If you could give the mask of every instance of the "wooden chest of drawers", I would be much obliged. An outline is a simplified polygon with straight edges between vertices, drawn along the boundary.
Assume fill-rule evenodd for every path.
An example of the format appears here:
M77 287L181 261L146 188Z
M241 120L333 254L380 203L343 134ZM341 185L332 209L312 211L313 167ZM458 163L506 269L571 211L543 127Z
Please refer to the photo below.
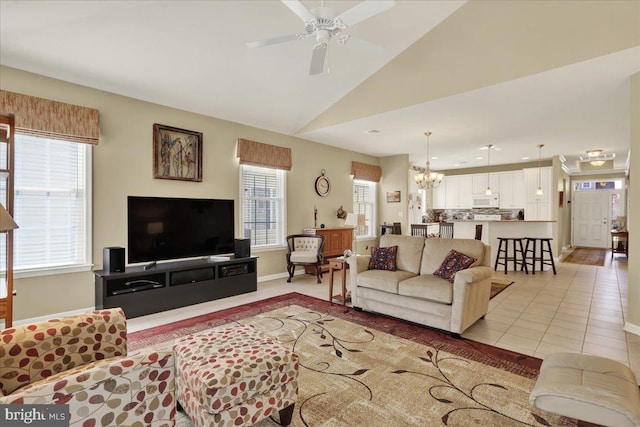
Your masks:
M345 250L351 249L354 229L350 227L348 228L321 228L315 229L316 234L325 236L324 255L325 264L327 259L343 255ZM312 266L305 268L305 272L311 274L315 274L315 268ZM324 272L330 270L327 263L322 270Z

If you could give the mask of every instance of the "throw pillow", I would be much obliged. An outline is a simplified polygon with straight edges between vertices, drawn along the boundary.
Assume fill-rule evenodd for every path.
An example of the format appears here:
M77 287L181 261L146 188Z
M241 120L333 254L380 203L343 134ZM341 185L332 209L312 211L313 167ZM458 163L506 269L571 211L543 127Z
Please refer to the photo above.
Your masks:
M437 270L433 272L433 275L440 277L447 280L452 283L454 282L456 272L469 268L469 267L477 260L457 251L451 250Z
M368 269L395 271L396 269L396 259L398 246L393 246L389 247L371 247L371 257L369 263Z

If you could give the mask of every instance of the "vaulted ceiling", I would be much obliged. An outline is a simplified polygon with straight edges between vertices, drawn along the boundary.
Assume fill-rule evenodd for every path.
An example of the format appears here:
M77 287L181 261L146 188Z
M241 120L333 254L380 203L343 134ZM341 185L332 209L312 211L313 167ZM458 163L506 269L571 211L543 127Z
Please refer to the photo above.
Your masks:
M342 45L330 40L327 73L309 76L309 64L315 40L307 39L251 49L245 42L304 32L304 22L280 1L62 1L34 2L1 0L0 5L0 64L140 99L292 135L377 156L408 154L411 163L423 165L426 160L426 131L431 131L432 166L439 170L487 165L485 146L493 143L492 164L525 162L538 159L538 144L544 144L543 157L564 156L570 169L577 172L577 159L589 149L598 148L615 155L614 168L624 170L629 148L630 110L630 76L640 71L640 1L397 1L394 7L342 31L353 39ZM323 5L338 14L358 6L361 1L304 1L310 11Z

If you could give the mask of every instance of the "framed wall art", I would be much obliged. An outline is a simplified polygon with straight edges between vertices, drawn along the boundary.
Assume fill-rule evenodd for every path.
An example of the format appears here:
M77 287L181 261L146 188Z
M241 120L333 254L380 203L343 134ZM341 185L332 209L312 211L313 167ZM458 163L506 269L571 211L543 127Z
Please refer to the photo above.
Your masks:
M386 193L386 199L387 203L399 203L401 200L401 192L399 191L392 191Z
M157 179L164 179L202 182L202 133L159 124L153 124L153 177Z

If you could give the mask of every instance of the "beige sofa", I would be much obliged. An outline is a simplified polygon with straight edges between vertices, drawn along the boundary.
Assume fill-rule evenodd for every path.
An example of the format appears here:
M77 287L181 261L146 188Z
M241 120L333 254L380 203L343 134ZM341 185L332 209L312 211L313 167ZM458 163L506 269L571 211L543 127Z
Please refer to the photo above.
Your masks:
M348 258L350 270L350 289L354 308L388 315L424 325L448 331L457 336L487 313L488 309L493 271L490 260L490 248L480 241L468 239L425 238L420 236L384 235L380 239L380 247L397 246L397 271L368 270L370 255L360 255ZM453 283L431 274L438 269L452 248L477 260L470 268L457 272Z

